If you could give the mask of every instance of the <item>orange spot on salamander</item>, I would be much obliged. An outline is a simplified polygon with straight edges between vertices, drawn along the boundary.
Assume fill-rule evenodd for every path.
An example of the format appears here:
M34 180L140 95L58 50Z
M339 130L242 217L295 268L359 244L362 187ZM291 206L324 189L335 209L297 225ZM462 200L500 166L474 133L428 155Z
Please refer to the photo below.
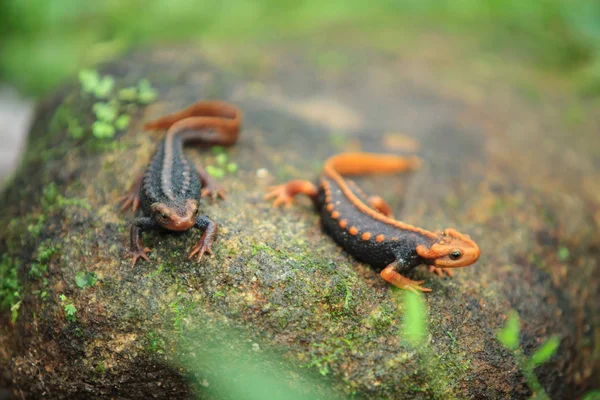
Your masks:
M371 234L370 232L366 232L361 236L362 240L366 240L365 241L370 239L371 238Z
M338 211L334 211L333 213L332 211L331 218L335 219L339 218L340 214Z
M385 240L385 235L381 234L380 234L376 236L376 240L377 242L381 242Z
M329 211L333 211L334 207L334 205L330 203L330 204L327 205L326 209Z
M352 226L349 230L349 233L354 236L358 234L358 229L356 227Z
M339 223L340 228L345 229L347 225L347 221L345 220L341 220Z

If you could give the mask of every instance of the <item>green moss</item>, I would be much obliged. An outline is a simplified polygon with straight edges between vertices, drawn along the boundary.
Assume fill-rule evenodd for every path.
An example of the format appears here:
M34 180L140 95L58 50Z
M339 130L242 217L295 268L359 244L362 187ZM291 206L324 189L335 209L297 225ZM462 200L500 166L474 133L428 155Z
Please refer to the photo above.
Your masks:
M165 269L165 265L164 264L160 264L158 268L155 270L151 272L146 275L148 278L152 279L160 275L163 270Z
M311 349L310 351L311 361L305 366L310 367L316 367L321 375L325 376L329 374L331 366L342 357L345 353L353 351L357 349L353 335L346 335L345 337L341 337L329 339L324 342L311 344Z
M103 374L106 370L105 364L104 361L100 361L96 364L95 371L99 374Z
M37 251L38 255L37 256L37 260L42 263L46 262L55 254L60 250L60 246L58 245L54 245L49 241L45 241L39 246Z
M169 304L169 308L173 315L172 320L172 324L173 330L179 334L181 334L183 330L184 326L184 320L195 307L195 305L184 297L180 296L174 301Z
M147 350L153 353L163 354L165 350L165 341L163 337L155 331L151 330L146 335L146 346Z
M214 292L212 296L213 301L219 298L220 297L224 297L225 295L225 293L219 290L219 291Z
M35 280L35 279L39 279L43 277L47 272L49 267L45 264L33 263L30 266L29 273L28 273L31 278Z
M42 191L42 204L45 213L51 213L57 209L55 208L64 208L74 206L82 208L87 210L91 210L91 206L86 198L68 198L59 193L58 187L53 181L51 183L45 186Z
M27 229L30 234L34 237L38 237L43 229L46 218L44 214L40 214L37 218L34 223L28 225Z
M16 320L18 313L18 307L20 303L19 294L22 289L22 287L18 277L18 263L17 259L11 258L5 253L0 260L0 309L10 309L13 314L13 324Z

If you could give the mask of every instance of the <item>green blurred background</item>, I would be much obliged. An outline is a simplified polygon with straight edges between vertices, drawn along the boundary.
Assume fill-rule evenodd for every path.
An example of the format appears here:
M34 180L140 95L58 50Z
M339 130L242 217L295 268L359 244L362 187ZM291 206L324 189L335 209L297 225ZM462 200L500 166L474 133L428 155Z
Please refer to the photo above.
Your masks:
M29 95L39 96L49 91L78 69L108 59L136 45L168 41L212 41L255 46L266 43L288 43L296 41L326 41L323 32L350 33L355 37L361 35L368 41L378 31L394 29L406 33L433 32L458 36L486 51L507 52L534 67L565 75L587 93L600 94L600 0L588 0L331 0L327 1L235 0L204 1L168 0L5 0L0 15L0 79ZM387 45L388 49L394 46L393 37Z

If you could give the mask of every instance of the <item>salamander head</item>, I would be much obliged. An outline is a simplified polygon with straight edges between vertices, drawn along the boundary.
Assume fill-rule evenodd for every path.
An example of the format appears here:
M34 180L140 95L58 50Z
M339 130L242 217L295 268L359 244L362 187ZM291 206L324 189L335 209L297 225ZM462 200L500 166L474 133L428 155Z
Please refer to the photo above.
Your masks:
M480 255L480 250L478 246L468 235L462 234L455 230L449 228L439 232L439 237L429 248L425 245L418 245L416 249L418 254L423 258L426 264L435 266L441 268L449 268L464 267L472 264L476 262Z
M199 209L198 208L198 202L193 199L185 199L185 201L169 203L168 204L156 202L151 205L152 215L156 222L166 229L174 231L184 231L192 227L196 222Z

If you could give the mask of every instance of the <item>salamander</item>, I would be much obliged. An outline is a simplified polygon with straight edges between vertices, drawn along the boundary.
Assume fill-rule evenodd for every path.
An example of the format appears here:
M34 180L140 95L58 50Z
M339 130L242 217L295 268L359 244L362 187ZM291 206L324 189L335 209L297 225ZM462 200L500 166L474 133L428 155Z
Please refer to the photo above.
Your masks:
M378 173L391 173L417 169L420 163L418 157L403 157L391 155L368 153L341 153L330 158L326 161L317 185L309 181L293 180L281 185L271 187L264 200L274 199L274 206L291 205L295 196L301 194L308 196L321 216L321 222L325 232L329 235L347 252L359 260L381 270L380 274L383 279L396 287L412 291L431 292L430 288L420 286L425 281L415 281L402 276L420 264L428 265L431 271L441 276L445 273L452 277L451 268L464 267L475 263L480 255L480 247L468 236L450 228L440 231L430 231L401 222L391 216L391 207L379 196L367 196L351 181L347 181L344 176Z
M212 254L211 248L218 231L218 224L205 215L200 215L200 198L205 196L225 198L225 193L200 166L195 166L191 160L186 157L183 151L184 145L191 142L206 145L230 146L237 142L243 113L235 106L224 102L207 101L195 103L181 111L170 114L144 124L145 130L167 130L145 172L137 177L128 194L119 199L123 210L131 206L134 212L141 206L142 215L133 221L130 232L130 251L133 257L132 267L139 258L149 261L147 254L150 250L142 245L141 235L143 231L158 229L173 231L185 231L193 227L204 231L201 237L189 254L190 259L196 255L199 262L205 254Z

